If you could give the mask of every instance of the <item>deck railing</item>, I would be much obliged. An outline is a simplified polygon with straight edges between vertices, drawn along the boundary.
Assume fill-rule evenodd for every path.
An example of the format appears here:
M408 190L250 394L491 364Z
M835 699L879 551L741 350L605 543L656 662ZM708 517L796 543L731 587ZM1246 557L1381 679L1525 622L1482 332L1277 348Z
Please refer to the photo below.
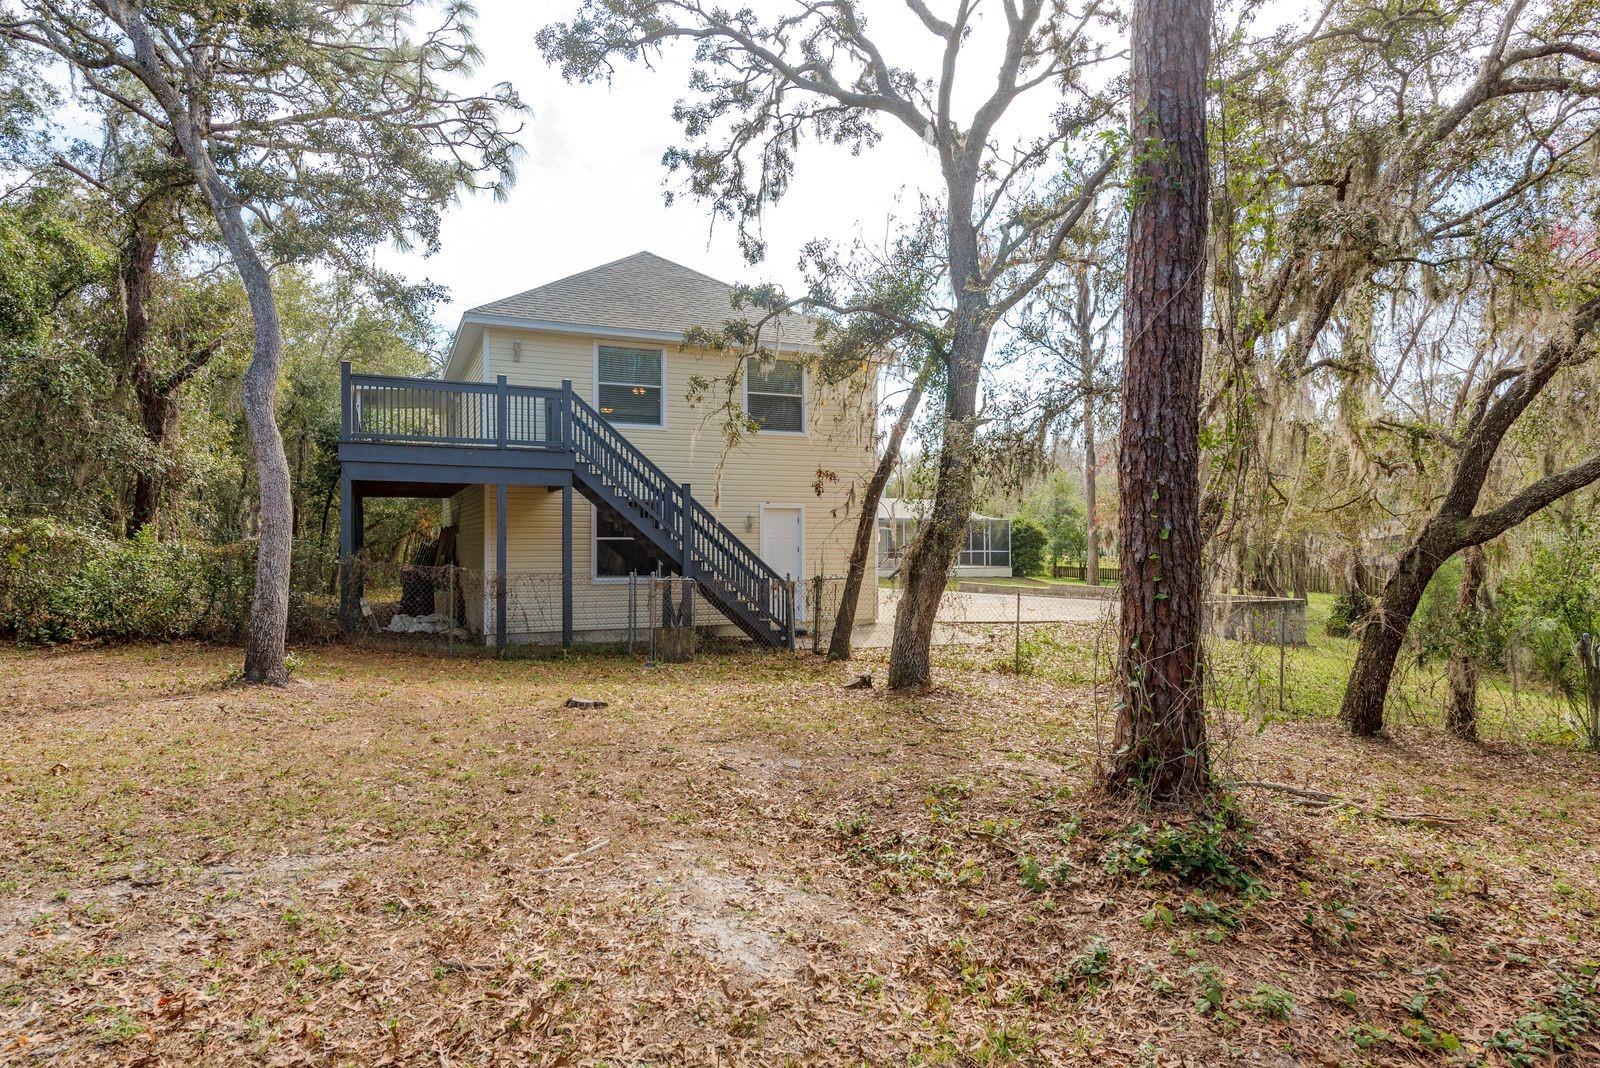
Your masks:
M508 385L503 375L493 384L407 378L353 373L346 366L342 375L342 439L369 443L428 444L506 448L558 448L562 447L561 389Z

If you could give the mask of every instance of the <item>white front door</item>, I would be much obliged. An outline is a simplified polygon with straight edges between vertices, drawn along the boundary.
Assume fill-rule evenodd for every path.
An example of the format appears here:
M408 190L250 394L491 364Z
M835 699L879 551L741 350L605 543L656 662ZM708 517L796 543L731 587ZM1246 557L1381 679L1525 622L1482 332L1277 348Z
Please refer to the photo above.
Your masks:
M803 509L797 506L763 505L761 509L760 557L781 576L792 578L797 584L795 600L798 618L804 618L804 574L803 570L804 548Z

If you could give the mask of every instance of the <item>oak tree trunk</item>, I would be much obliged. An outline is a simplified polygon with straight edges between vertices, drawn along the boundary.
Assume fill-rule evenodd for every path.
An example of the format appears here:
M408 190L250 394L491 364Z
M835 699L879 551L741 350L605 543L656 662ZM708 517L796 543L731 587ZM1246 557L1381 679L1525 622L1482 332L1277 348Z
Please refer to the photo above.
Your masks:
M1450 693L1447 711L1447 728L1451 734L1468 741L1477 740L1478 636L1481 628L1480 593L1484 575L1483 551L1481 546L1472 546L1463 553L1464 566L1458 598L1455 640L1448 671Z
M860 504L860 512L844 585L829 643L827 658L834 661L848 661L852 654L852 638L857 606L867 569L876 565L874 546L878 505L898 459L907 432L922 398L927 379L926 370L916 379L897 416L884 452L865 489Z
M1382 593L1361 625L1358 648L1340 712L1350 730L1358 736L1376 736L1383 731L1385 702L1393 670L1411 621L1430 580L1453 550L1441 544L1439 536L1429 529L1403 553L1383 587Z
M1405 550L1364 628L1341 710L1348 727L1357 735L1376 735L1383 729L1384 704L1394 666L1404 635L1429 580L1446 559L1457 551L1486 543L1563 497L1600 480L1600 452L1564 470L1548 472L1497 507L1476 515L1481 495L1503 438L1558 372L1582 356L1581 345L1600 323L1600 294L1576 306L1568 323L1559 329L1503 383L1496 381L1479 394L1461 441L1448 488L1438 508L1415 541Z
M254 329L253 356L244 376L242 403L258 480L259 518L256 576L245 655L244 678L251 682L280 683L286 680L285 658L292 543L293 508L289 470L276 418L276 391L282 360L281 327L270 275L252 244L236 205L217 213L250 302Z
M158 457L164 456L166 442L176 422L176 410L160 388L149 344L150 304L161 234L150 218L158 209L152 202L134 213L121 271L124 307L121 352L122 365L127 368L143 428ZM133 504L126 522L126 534L131 537L147 525L158 521L166 475L158 466L154 468L142 466L136 471Z
M1085 580L1091 585L1099 585L1100 579L1098 519L1097 498L1097 468L1094 396L1092 390L1086 390L1084 397L1084 436L1085 458L1084 462L1086 525Z
M142 8L128 2L106 5L106 12L125 31L133 48L134 63L129 67L155 98L223 236L249 301L254 329L253 355L242 382L242 405L258 482L259 518L256 577L242 677L248 682L281 683L286 681L285 653L292 546L292 506L289 470L276 418L275 396L282 363L281 326L271 276L244 223L241 203L220 175L209 152L205 126L209 105L192 87L182 94L169 78Z
M896 612L887 683L891 689L921 686L931 682L931 644L936 615L953 565L966 540L973 500L973 451L976 427L976 398L982 364L992 326L983 294L966 291L958 280L955 320L950 349L945 406L934 500L929 513L918 526L906 557L904 586ZM976 247L961 249L961 260L972 265L967 271L952 271L958 279L975 274Z
M1120 438L1120 631L1117 729L1107 785L1115 792L1137 793L1158 804L1193 804L1211 792L1199 652L1203 587L1199 519L1198 430L1208 186L1205 98L1211 15L1209 0L1137 0L1133 8L1131 93L1132 187L1124 303L1124 373Z

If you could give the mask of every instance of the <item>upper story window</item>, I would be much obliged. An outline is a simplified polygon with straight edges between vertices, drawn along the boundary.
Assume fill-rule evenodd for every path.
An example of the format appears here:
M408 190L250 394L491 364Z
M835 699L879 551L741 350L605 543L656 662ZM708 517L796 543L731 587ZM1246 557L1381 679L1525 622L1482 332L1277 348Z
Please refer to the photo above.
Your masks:
M805 427L804 368L799 362L785 360L752 358L747 360L745 381L746 385L745 410L749 417L763 432L804 433Z
M663 385L664 351L658 348L640 348L600 345L597 354L597 400L600 413L614 424L652 426L664 426L664 392Z

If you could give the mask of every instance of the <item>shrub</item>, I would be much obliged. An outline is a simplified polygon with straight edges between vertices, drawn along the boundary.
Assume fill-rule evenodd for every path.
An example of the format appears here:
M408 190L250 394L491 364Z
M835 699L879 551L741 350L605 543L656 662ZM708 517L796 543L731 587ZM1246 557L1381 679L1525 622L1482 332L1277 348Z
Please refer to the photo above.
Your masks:
M1548 1062L1574 1049L1579 1039L1600 1026L1600 1003L1596 999L1598 991L1593 981L1562 975L1551 997L1538 1001L1509 1028L1496 1031L1488 1044L1515 1066L1529 1066Z
M242 551L161 542L148 532L126 541L45 520L30 520L16 526L0 525L0 631L22 644L47 644L91 640L203 638L233 638L241 631L253 582L252 560Z
M1042 571L1048 538L1046 531L1037 521L1023 517L1017 517L1011 523L1011 561L1013 575L1019 577L1034 575Z
M1449 656L1457 645L1460 630L1457 606L1464 568L1460 555L1445 561L1430 580L1419 603L1406 636L1407 645L1413 651L1418 663L1437 660Z
M1353 628L1372 611L1373 599L1358 587L1346 594L1342 593L1335 598L1325 628L1326 634L1331 637L1342 638L1350 636Z
M1587 746L1600 750L1600 575L1600 528L1590 520L1579 520L1573 524L1543 528L1527 563L1504 584L1500 607L1507 640L1534 675L1561 695L1569 704L1572 727Z
M1185 882L1212 885L1235 891L1254 892L1261 884L1246 869L1240 858L1246 833L1233 827L1233 813L1224 809L1186 824L1173 823L1157 826L1141 823L1129 828L1110 844L1103 859L1104 870L1111 875L1142 876L1155 871L1170 874Z
M1270 984L1260 983L1247 999L1248 1006L1259 1016L1265 1019L1285 1021L1292 1017L1294 1009L1294 999L1291 993Z

